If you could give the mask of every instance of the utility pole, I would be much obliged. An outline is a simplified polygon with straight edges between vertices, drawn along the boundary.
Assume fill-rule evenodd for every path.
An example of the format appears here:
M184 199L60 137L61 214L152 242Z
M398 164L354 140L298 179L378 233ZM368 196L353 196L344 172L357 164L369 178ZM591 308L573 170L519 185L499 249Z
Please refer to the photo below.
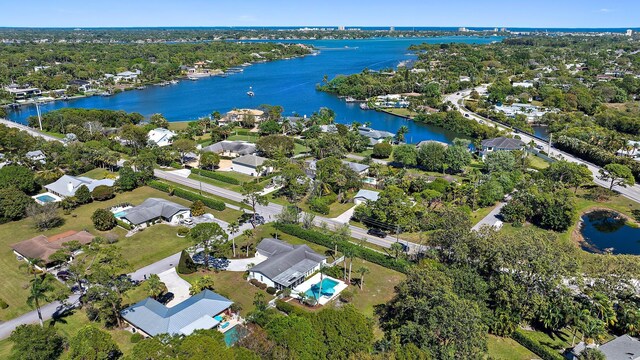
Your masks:
M550 136L548 144L548 146L547 150L548 156L551 156L550 148L551 148L552 139L553 133L551 133Z
M38 101L36 100L35 99L35 104L38 117L39 123L39 127L41 132L43 130L42 126L42 122L41 113Z

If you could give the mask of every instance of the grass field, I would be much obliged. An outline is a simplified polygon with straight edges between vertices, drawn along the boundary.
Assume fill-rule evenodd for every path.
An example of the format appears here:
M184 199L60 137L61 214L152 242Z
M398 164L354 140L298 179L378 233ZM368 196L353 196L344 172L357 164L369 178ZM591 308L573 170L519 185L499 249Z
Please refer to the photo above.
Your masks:
M538 356L512 339L499 337L492 335L488 335L488 354L492 359L499 360L524 360L537 359Z
M98 180L101 180L106 178L113 179L117 176L117 173L112 172L106 169L100 168L96 168L94 169L89 171L81 175L83 176Z
M79 230L86 229L97 236L106 234L95 230L91 221L90 217L96 209L109 207L121 203L127 202L138 205L148 198L155 197L166 199L188 206L190 202L174 197L170 197L164 193L148 187L142 187L131 192L119 194L113 199L102 202L95 202L79 207L69 215L63 215L65 222L63 226L41 233L33 227L30 218L0 225L0 266L3 270L3 278L0 282L0 295L9 305L8 309L0 310L0 320L5 321L32 310L25 302L27 295L26 287L30 279L25 270L20 268L21 263L17 261L10 246L15 243L34 237L40 234L53 235L69 230ZM118 246L122 248L123 255L130 263L133 270L149 264L182 250L190 245L187 239L177 237L175 228L167 225L158 225L149 228L129 238L124 237L126 231L120 227L110 231L119 237ZM219 218L228 217L221 214L232 215L236 218L241 214L238 210L226 209L222 212L206 209Z

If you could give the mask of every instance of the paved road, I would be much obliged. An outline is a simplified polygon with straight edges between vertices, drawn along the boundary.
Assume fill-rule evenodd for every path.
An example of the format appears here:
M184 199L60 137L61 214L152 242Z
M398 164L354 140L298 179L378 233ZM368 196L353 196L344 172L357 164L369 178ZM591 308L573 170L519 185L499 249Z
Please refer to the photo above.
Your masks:
M10 127L16 128L27 132L31 135L35 137L39 137L44 139L48 141L52 141L63 142L62 140L53 136L46 134L24 125L20 124L4 119L0 119L0 124Z
M478 121L483 121L494 126L499 129L507 131L511 134L520 136L521 139L526 145L532 141L537 145L543 146L545 150L552 157L565 160L576 163L586 165L593 175L596 184L606 188L610 186L609 182L603 181L598 178L600 167L572 155L549 146L548 142L537 139L522 133L516 133L505 127L468 110L460 105L461 101L468 96L469 96L472 90L468 89L454 94L445 95L445 101L450 101L456 109L468 118ZM628 187L613 186L615 190L623 196L636 202L640 202L640 184ZM480 92L486 89L487 85L482 85L474 89Z
M473 231L478 231L481 227L486 226L492 226L499 220L498 216L501 210L507 203L505 202L500 202L495 208L475 225L472 228Z
M35 310L0 324L0 339L4 339L10 336L11 333L17 326L25 324L34 324L39 323L37 312ZM52 318L52 316L62 304L58 301L44 305L40 310L45 321ZM71 305L79 301L79 295L73 295L66 301Z
M242 194L195 180L175 175L170 172L161 170L155 170L154 173L156 177L174 182L195 189L201 189L205 192L239 202L243 200ZM367 234L367 230L355 226L349 225L352 237L359 240L363 239L370 243L388 248L396 241L395 237L390 236L384 239L373 236ZM270 203L266 206L257 206L256 211L262 215L267 222L275 220L277 215L282 212L283 206L274 203ZM320 216L316 216L313 224L320 225L325 222L330 228L334 228L344 225L332 219ZM399 241L408 246L411 252L420 250L420 245L406 241L400 238Z

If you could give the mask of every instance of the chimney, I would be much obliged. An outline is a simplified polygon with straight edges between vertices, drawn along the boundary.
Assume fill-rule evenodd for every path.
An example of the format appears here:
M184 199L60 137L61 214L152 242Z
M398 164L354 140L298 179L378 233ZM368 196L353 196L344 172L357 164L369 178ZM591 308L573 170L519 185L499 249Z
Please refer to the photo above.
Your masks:
M69 193L73 194L73 184L70 180L67 185L67 189Z

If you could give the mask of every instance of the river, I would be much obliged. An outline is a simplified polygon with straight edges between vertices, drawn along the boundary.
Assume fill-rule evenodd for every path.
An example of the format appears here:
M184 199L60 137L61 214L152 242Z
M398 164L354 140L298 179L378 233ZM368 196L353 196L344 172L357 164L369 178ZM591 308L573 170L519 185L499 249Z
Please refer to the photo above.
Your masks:
M396 132L402 124L408 127L407 141L413 143L425 140L451 142L456 135L443 129L410 121L380 112L361 110L358 104L348 104L335 96L314 90L325 74L331 79L337 75L358 73L366 68L376 70L397 66L400 62L415 59L415 55L407 50L410 45L424 43L488 43L501 40L500 37L452 37L427 38L390 38L355 40L323 40L298 42L312 45L321 51L318 55L253 65L245 68L243 72L225 77L209 77L194 81L181 81L177 84L163 87L149 86L143 90L126 91L109 97L96 96L65 101L50 102L41 106L43 112L66 107L109 109L140 113L146 116L160 112L170 121L194 120L210 114L214 111L226 112L234 108L255 108L262 104L281 105L285 108L284 115L294 114L309 115L323 106L336 111L336 122L349 123L356 121L361 123L370 122L374 129ZM9 112L9 120L25 123L28 116L36 114L35 106L31 105ZM248 97L246 93L251 86L255 93L255 97Z

